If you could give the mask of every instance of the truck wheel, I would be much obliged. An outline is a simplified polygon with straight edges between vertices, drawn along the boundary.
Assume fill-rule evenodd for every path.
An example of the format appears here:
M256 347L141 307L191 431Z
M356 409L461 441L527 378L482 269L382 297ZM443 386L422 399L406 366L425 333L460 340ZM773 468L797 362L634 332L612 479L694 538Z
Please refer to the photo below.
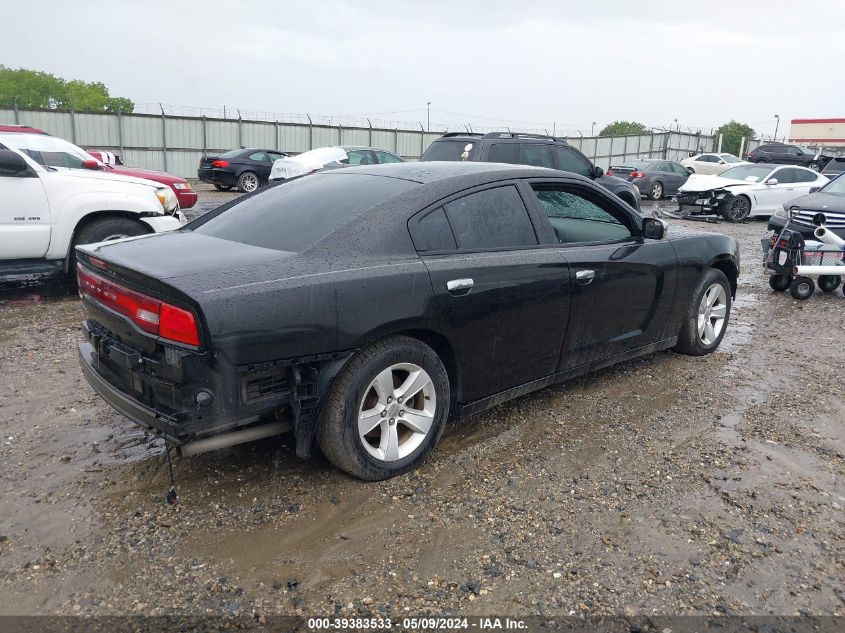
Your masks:
M782 292L788 290L791 283L792 279L789 275L773 275L769 277L769 284L772 289L778 292Z
M810 277L802 276L797 277L791 282L789 290L791 295L797 300L803 301L808 299L815 293L815 284Z
M728 197L721 201L719 205L719 211L723 217L729 221L735 223L743 222L749 217L751 209L751 203L749 198L743 195Z
M335 380L323 405L317 423L317 438L322 451L334 465L353 476L370 481L386 479L412 470L421 463L439 440L449 413L450 389L448 376L441 360L433 350L419 340L403 336L391 336L358 352Z
M841 277L837 275L824 275L818 277L818 286L823 292L827 293L835 291L839 286L841 282Z
M133 219L118 217L107 217L89 222L78 231L74 240L73 246L118 239L145 234L151 232L145 225Z
M693 295L684 319L675 351L686 355L703 356L716 350L725 334L729 320L732 302L730 283L722 271L710 267L703 275Z
M258 189L260 183L257 174L251 171L243 171L238 178L237 184L238 190L242 193L250 193Z

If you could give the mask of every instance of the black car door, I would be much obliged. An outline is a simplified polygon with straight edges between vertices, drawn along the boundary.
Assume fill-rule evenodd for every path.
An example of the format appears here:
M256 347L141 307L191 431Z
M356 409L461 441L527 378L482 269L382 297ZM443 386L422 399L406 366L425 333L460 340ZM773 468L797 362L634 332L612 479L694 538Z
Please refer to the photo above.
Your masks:
M430 317L441 324L457 355L462 377L461 402L470 402L554 373L563 341L569 312L570 279L567 265L543 228L537 233L538 216L528 211L518 183L510 181L464 191L415 216L409 225L417 249L429 272L434 292Z
M665 318L672 312L676 279L676 256L669 241L644 239L641 234L641 218L621 202L588 183L578 182L549 182L537 180L531 182L535 206L550 226L559 244L559 251L569 264L573 283L569 323L561 353L560 371L601 360L675 336L677 332L664 332L664 323L677 320Z

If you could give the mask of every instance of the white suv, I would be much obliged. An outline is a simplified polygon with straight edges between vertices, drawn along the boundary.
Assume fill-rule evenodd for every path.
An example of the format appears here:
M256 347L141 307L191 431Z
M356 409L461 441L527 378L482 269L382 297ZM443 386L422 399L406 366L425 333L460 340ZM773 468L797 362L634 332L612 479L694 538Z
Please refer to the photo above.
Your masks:
M0 126L0 279L7 280L25 276L72 272L73 246L176 229L186 223L171 188L149 180L112 174L101 169L101 164L79 147L60 139L27 127Z

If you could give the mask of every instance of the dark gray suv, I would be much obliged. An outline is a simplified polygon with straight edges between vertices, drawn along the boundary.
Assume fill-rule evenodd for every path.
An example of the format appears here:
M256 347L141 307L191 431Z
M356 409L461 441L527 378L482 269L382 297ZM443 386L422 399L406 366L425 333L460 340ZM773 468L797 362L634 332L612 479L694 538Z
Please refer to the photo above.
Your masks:
M519 133L457 133L451 132L434 141L422 155L420 161L478 161L526 165L551 168L574 173L590 178L619 197L634 209L639 210L641 197L639 190L626 180L604 174L602 167L597 167L583 154L560 137Z

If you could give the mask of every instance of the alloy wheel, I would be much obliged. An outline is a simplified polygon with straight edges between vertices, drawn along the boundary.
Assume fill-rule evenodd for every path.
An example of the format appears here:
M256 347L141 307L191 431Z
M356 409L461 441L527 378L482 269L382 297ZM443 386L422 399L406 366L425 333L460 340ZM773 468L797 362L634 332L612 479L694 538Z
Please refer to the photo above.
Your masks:
M653 200L658 200L662 198L663 194L663 187L660 182L656 182L652 188L651 196Z
M750 209L750 201L743 196L736 196L730 203L729 211L730 219L735 222L739 222L745 219L749 215Z
M256 175L251 173L247 173L241 176L241 184L243 189L245 193L250 193L256 190L258 186L258 179Z
M437 403L434 383L428 373L422 368L412 363L398 363L386 368L375 377L365 391L358 411L358 434L365 451L377 460L390 462L400 460L414 453L427 437L434 423Z
M727 296L724 286L718 283L714 283L707 289L703 295L698 309L697 328L699 338L704 345L710 346L716 342L724 328L727 315Z

